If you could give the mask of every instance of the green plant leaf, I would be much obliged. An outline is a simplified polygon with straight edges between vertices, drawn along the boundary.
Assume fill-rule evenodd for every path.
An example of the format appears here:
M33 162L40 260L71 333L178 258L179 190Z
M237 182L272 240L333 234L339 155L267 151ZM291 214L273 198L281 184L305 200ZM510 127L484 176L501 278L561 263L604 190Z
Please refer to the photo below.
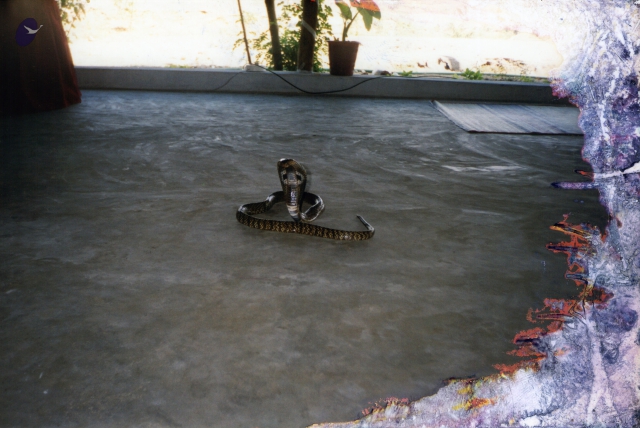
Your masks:
M363 16L368 15L372 17L372 18L381 19L381 12L379 11L375 11L368 9L363 8L361 7L356 8L358 9Z
M352 19L352 15L351 8L342 0L336 0L335 3L339 7L342 18L348 20Z
M370 30L372 25L373 17L370 13L370 11L363 9L359 8L360 13L363 19L364 25L368 32Z
M483 80L482 72L478 71L473 71L468 68L466 68L464 72L461 73L461 76L467 79L472 80Z

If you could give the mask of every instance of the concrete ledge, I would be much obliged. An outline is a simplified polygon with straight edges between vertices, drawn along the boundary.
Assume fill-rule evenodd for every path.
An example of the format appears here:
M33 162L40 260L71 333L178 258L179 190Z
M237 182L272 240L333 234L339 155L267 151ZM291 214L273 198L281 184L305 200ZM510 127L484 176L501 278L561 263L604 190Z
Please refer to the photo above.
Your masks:
M291 72L278 72L277 76L268 72L247 72L238 70L100 67L76 67L80 89L110 89L133 90L222 92L264 94L305 94L287 83L283 79L305 91L313 93L348 90L329 94L336 96L448 100L453 101L474 101L562 105L568 105L568 100L555 98L549 84L516 82L474 81L440 78L414 78L363 76L342 77L325 74L311 74Z

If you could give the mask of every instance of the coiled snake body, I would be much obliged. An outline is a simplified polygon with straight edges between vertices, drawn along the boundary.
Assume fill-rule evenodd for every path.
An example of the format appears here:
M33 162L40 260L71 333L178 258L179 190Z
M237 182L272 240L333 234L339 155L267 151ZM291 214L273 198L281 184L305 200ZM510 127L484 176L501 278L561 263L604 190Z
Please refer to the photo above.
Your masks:
M358 218L368 230L364 231L350 231L340 230L314 225L309 223L317 218L324 209L324 203L320 197L310 192L305 192L307 177L306 169L293 159L282 159L277 163L278 173L283 190L272 193L265 201L257 203L251 203L240 206L236 213L236 219L242 224L253 228L288 233L297 233L325 238L340 240L366 240L374 236L375 229L360 216ZM293 221L283 221L257 218L252 216L269 211L278 202L285 202ZM313 205L304 212L301 210L303 201Z

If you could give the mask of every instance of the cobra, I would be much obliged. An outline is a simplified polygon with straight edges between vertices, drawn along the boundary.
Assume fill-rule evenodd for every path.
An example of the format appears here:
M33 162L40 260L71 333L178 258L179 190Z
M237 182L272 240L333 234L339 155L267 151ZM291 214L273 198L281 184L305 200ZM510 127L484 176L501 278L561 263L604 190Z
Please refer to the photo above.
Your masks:
M309 224L322 213L325 207L321 198L317 195L306 191L307 173L304 167L294 159L281 159L277 164L278 173L282 189L269 195L264 202L245 204L239 207L236 213L236 219L242 224L253 228L288 233L296 233L337 240L366 240L374 236L375 229L359 215L357 217L367 229L366 231L349 231L335 229ZM283 221L257 218L253 216L269 211L278 202L284 202L293 221ZM312 206L305 211L302 211L302 206L305 201Z

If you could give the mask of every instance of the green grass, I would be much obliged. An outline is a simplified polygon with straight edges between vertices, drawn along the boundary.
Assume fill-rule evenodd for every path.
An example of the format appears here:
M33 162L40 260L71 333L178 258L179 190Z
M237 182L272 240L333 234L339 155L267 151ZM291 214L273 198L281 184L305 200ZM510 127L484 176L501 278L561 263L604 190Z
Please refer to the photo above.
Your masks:
M468 68L463 72L462 71L461 76L469 80L483 80L483 76L481 72L479 71L473 71Z

